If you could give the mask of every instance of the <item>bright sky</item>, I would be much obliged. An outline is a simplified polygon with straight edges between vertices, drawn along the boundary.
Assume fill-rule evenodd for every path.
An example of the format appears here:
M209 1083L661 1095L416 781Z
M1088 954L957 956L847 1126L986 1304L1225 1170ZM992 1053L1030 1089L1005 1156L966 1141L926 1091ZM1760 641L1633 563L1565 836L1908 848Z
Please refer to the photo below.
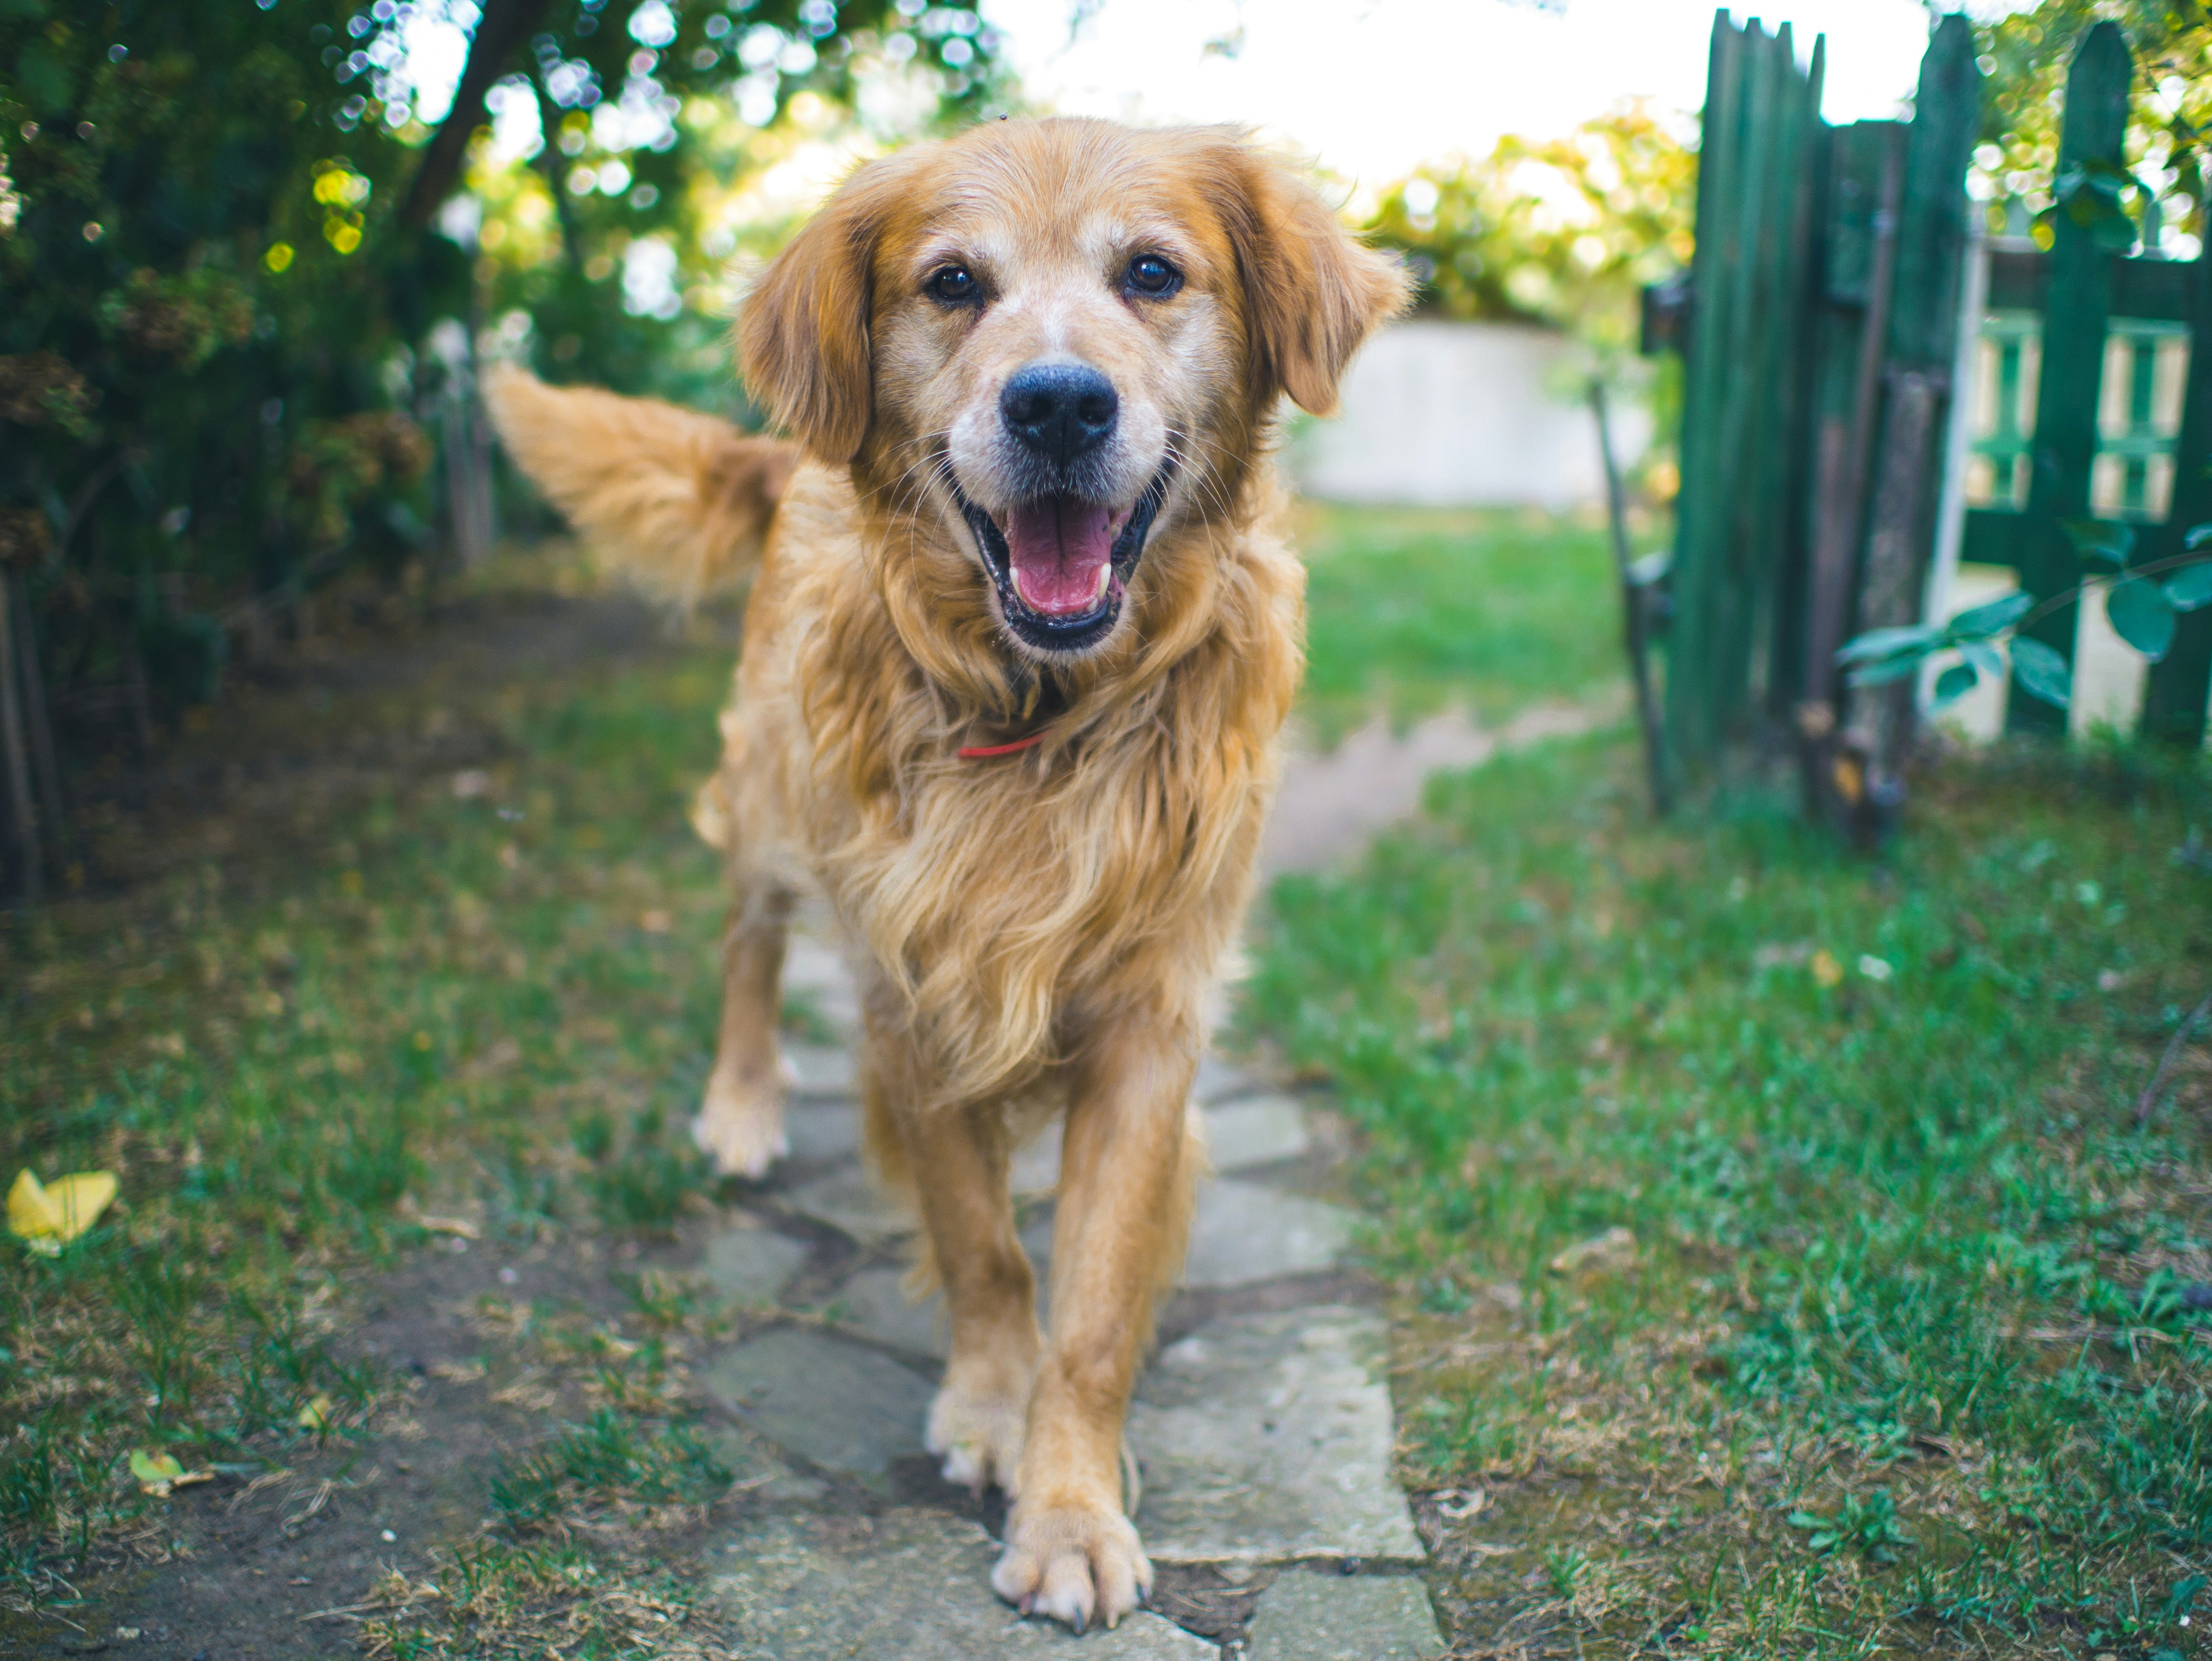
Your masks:
M1649 96L1672 111L1692 112L1703 103L1712 0L1554 0L1552 9L1512 0L1106 0L1070 46L1068 0L984 0L984 14L1004 32L1029 95L1059 110L1152 122L1178 119L1244 122L1312 155L1326 167L1370 188L1454 152L1480 154L1505 131L1544 137L1568 129L1629 96ZM1736 7L1734 14L1792 22L1801 59L1820 32L1828 38L1825 113L1832 122L1893 116L1913 85L1930 24L1922 0L1779 0L1769 9ZM1234 57L1207 46L1242 30ZM1990 0L1974 11L2012 9L2007 0Z

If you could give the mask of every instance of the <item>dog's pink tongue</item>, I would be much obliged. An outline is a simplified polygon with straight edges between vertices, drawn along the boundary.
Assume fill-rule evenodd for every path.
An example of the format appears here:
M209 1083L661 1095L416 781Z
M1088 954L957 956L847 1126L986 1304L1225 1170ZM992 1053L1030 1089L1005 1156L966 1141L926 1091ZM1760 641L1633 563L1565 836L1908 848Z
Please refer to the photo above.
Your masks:
M1046 498L1015 508L1005 526L1015 585L1022 600L1035 611L1048 616L1072 616L1091 611L1102 599L1102 577L1109 564L1115 530L1109 509L1070 497Z

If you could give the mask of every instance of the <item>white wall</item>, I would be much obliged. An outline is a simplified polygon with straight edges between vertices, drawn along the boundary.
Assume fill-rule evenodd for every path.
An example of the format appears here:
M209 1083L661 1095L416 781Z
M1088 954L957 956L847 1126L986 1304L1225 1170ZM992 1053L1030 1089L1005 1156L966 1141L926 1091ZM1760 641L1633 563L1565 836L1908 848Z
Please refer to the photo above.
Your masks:
M1336 419L1307 424L1291 444L1291 469L1305 493L1329 500L1449 506L1532 505L1557 509L1602 500L1604 485L1592 418L1575 383L1568 342L1555 332L1528 326L1420 319L1394 324L1367 344L1341 387L1342 411ZM1647 413L1616 400L1613 420L1616 452L1624 465L1641 455L1651 435Z

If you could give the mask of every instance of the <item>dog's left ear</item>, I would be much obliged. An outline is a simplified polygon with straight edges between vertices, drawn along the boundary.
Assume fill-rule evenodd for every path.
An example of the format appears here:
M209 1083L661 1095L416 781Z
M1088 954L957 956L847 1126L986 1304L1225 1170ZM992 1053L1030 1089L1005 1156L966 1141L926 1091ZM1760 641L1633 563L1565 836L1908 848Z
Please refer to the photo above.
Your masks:
M1304 409L1319 417L1335 413L1340 376L1358 348L1376 327L1405 311L1410 297L1408 277L1395 261L1356 240L1312 186L1245 143L1236 144L1236 170L1241 176L1224 204L1243 272L1255 389L1263 403L1285 392Z
M851 461L866 435L872 417L872 266L878 240L911 173L918 149L865 164L848 177L769 265L744 301L738 331L740 370L749 392L807 449L825 462L841 465Z

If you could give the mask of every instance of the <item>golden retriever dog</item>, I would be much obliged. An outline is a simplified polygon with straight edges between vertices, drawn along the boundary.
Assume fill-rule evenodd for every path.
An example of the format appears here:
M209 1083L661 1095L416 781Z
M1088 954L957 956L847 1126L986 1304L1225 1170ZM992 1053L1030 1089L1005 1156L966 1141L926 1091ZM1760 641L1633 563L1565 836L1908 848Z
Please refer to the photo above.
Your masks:
M869 1153L883 1179L912 1196L951 1319L951 1356L925 1432L949 1480L1001 1485L1012 1503L993 1585L1024 1611L1112 1625L1147 1591L1152 1573L1122 1503L1122 1422L1158 1295L1178 1275L1204 1150L1186 1104L1206 1035L1201 1007L1239 925L1303 654L1303 571L1277 526L1283 502L1269 458L1282 398L1327 414L1355 349L1405 302L1402 275L1346 234L1316 192L1227 129L1136 131L1094 119L1000 121L860 167L752 286L738 330L744 383L797 442L758 439L668 405L550 387L511 371L493 386L493 411L512 455L585 535L624 556L662 590L686 595L757 560L719 770L700 795L698 827L726 858L732 890L718 1053L695 1132L726 1172L757 1177L785 1148L776 1033L786 924L799 896L824 897L863 990L862 1096ZM1009 1153L1050 1114L1064 1116L1046 1334L1009 1196Z

